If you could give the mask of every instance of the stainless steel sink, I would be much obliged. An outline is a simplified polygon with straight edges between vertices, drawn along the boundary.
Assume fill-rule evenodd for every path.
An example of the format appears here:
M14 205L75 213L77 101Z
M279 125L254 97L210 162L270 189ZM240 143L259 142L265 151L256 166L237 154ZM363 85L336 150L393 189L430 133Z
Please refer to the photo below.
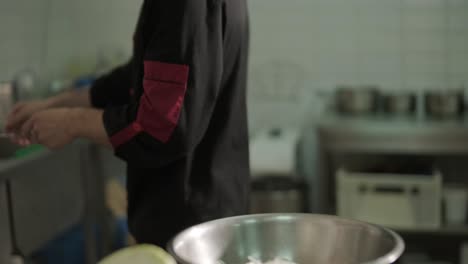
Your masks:
M3 159L9 159L14 157L16 151L20 149L22 147L15 144L9 139L5 137L0 137L0 160Z

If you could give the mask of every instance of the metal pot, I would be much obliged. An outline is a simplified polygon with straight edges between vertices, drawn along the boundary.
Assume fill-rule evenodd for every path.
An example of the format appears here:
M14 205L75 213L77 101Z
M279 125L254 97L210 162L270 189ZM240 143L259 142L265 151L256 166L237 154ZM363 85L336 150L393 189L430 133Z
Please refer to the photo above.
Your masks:
M360 264L388 264L393 263L400 257L404 250L404 242L396 233L384 228L358 221L342 219L334 216L303 214L268 214L264 215L252 215L228 218L205 223L188 229L177 235L169 245L168 250L180 264L214 264L222 262L228 264L240 264L248 262L248 257L253 257L265 262L278 257L300 264L325 264L341 264L345 263Z
M306 184L298 179L296 179L289 175L283 176L270 176L264 177L254 180L252 184L251 205L251 213L257 214L262 213L296 213L305 212L306 208Z
M444 90L430 91L426 92L425 97L425 104L426 114L431 117L440 118L449 118L458 117L463 114L464 106L464 93L462 89L458 90Z
M341 86L337 88L335 98L336 102L336 107L339 112L343 114L367 114L376 112L378 110L379 96L378 87L374 86L362 86L358 87L346 86Z
M388 114L405 115L414 114L416 110L416 106L417 98L415 93L409 92L394 92L392 93L387 93L382 97L383 105L383 111Z

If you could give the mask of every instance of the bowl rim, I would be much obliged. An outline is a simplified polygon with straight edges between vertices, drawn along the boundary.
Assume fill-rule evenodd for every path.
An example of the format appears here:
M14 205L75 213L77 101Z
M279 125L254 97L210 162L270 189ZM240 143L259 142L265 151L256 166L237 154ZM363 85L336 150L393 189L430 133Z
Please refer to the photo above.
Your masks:
M270 213L266 214L250 214L217 219L201 223L185 229L172 238L169 242L166 247L168 251L178 263L185 264L199 264L199 263L188 261L179 256L175 251L175 243L180 237L194 229L201 228L216 223L225 223L241 221L252 219L271 219L279 217L286 217L297 218L301 217L318 218L325 218L347 222L375 228L382 231L390 236L395 242L395 246L388 252L384 255L376 259L363 263L355 263L358 264L386 264L393 263L399 259L405 250L405 243L401 236L394 231L388 228L360 220L345 218L334 215L322 214L300 213Z

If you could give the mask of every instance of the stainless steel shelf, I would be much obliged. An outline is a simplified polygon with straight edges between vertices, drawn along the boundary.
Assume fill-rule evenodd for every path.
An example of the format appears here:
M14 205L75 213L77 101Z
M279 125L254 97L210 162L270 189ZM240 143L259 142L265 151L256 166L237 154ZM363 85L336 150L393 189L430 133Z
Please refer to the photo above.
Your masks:
M388 153L403 154L468 154L468 118L449 120L437 120L406 118L392 118L385 116L347 117L341 116L334 114L329 114L322 117L318 125L318 130L322 147L325 151L340 152L365 153L380 153L384 154Z

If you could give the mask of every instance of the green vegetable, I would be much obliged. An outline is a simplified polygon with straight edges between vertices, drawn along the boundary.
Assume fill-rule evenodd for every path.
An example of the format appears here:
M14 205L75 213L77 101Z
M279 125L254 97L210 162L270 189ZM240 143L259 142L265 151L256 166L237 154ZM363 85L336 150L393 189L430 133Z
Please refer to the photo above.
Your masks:
M16 158L23 158L31 154L39 151L44 149L44 147L40 145L30 145L30 146L18 149L19 150L15 151L14 156Z

